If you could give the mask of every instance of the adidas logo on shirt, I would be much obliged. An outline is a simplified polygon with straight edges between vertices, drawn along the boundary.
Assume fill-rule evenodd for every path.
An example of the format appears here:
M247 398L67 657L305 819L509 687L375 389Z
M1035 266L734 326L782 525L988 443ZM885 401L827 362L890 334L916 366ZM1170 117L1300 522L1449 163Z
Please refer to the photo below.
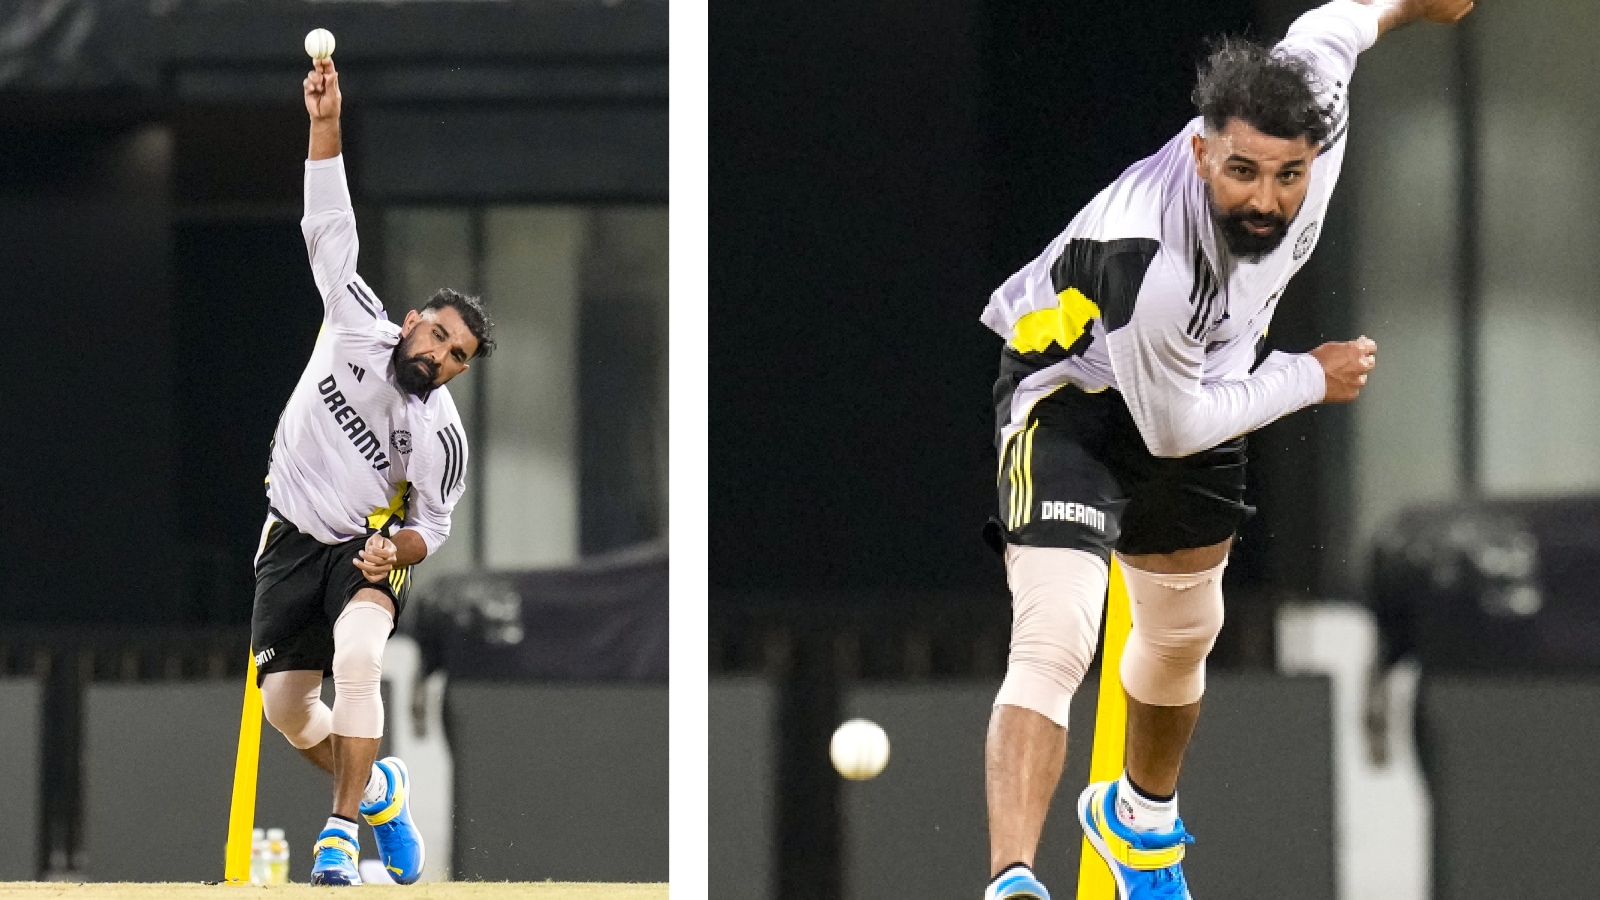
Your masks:
M363 368L357 366L352 363L346 363L354 374L359 384L364 377L365 371Z

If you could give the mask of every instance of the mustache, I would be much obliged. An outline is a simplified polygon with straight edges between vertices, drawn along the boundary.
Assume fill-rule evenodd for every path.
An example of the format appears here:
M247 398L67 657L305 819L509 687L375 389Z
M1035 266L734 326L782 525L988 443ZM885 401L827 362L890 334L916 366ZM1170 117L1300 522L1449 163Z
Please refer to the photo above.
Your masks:
M404 360L405 364L415 364L421 366L427 374L430 381L436 380L440 370L438 364L425 356L419 355Z
M1239 210L1227 214L1226 219L1246 224L1271 226L1275 228L1281 228L1287 226L1287 219L1280 214L1269 212L1261 212L1250 210Z

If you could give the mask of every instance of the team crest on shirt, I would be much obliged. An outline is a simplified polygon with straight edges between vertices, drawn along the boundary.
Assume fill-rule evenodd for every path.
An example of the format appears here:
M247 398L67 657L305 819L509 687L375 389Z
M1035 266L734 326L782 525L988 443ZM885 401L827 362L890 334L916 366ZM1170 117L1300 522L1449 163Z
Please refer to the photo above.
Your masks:
M1318 222L1314 221L1305 226L1297 238L1293 250L1293 259L1297 261L1303 258L1310 250L1317 234Z
M391 444L397 452L404 454L408 454L412 451L411 435L409 431L403 430L395 430L391 432Z

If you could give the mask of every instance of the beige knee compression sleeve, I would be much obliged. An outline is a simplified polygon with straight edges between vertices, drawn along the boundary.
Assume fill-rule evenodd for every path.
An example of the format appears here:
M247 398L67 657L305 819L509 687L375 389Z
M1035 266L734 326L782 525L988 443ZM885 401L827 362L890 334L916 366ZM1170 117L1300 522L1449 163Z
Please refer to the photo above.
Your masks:
M1089 552L1071 549L1009 545L1006 554L1007 574L1013 597L1013 625L1007 674L994 704L1029 708L1066 728L1071 700L1083 679L1095 650L1108 576L1107 564Z
M311 670L291 670L269 673L263 677L261 687L264 713L269 723L286 737L296 749L307 749L321 743L332 731L332 711L321 700L323 672Z
M381 604L365 601L353 601L346 604L333 629L335 651L333 663L336 697L332 712L332 733L346 737L379 738L383 734L384 714L380 693L383 651L394 621L391 615Z
M1156 574L1136 569L1119 560L1128 592L1133 626L1122 659L1120 669L1124 688L1131 698L1151 706L1185 706L1199 701L1205 691L1205 661L1222 626L1224 614L1221 584L1226 561L1205 572L1173 575Z

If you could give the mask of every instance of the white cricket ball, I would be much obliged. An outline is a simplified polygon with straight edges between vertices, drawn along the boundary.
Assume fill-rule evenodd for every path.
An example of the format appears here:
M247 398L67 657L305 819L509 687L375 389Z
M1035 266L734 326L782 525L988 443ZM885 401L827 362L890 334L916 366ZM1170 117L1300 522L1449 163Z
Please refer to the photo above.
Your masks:
M830 743L830 756L835 768L843 777L853 780L864 780L874 778L883 771L889 759L890 751L889 739L883 729L877 724L867 719L857 718L845 722L835 731Z
M304 42L305 51L314 60L319 60L327 58L333 54L335 47L335 38L327 29L317 28L308 33Z

